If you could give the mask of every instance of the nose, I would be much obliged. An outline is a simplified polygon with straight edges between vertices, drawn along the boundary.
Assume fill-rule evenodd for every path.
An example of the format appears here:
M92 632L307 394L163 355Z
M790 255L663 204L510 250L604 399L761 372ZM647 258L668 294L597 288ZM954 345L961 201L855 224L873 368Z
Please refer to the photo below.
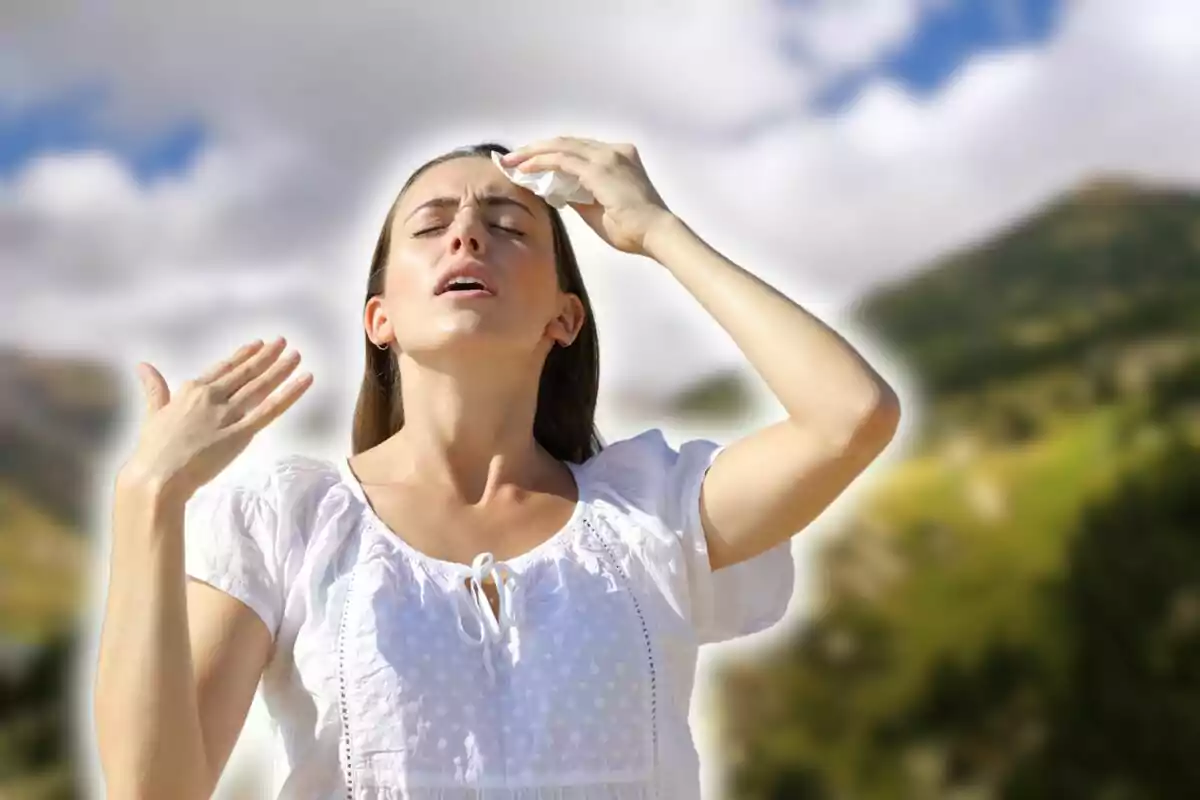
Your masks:
M486 232L479 214L474 208L468 206L463 208L457 216L451 229L450 250L452 254L457 254L465 250L475 256L480 256L484 253Z

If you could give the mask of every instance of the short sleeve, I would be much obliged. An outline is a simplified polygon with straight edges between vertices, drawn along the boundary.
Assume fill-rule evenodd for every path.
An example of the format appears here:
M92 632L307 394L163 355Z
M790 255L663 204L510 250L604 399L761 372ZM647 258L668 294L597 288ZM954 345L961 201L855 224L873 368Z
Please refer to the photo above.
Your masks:
M611 444L597 458L606 461L599 473L621 498L629 523L644 531L634 548L656 585L683 614L689 617L701 643L719 642L764 630L782 619L794 591L795 571L790 539L749 560L714 571L711 567L699 508L703 479L725 446L703 438L685 441L677 451L669 445L660 430L652 429L637 436Z
M188 576L208 584L242 602L257 614L275 637L282 617L284 598L280 566L282 562L273 476L263 475L253 478L231 479L222 477L201 487L188 501L185 507L185 570Z

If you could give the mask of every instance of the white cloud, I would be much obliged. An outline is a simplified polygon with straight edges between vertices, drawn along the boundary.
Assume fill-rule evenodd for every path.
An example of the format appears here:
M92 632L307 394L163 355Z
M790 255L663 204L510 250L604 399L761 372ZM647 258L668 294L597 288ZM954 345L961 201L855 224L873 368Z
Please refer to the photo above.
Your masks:
M16 196L22 199L30 210L55 222L70 222L81 218L120 214L129 210L138 200L138 188L125 169L112 158L101 152L90 152L37 161L23 173L15 189Z
M1046 199L1099 172L1121 172L1157 180L1200 185L1200 165L1190 153L1200 129L1200 29L1196 7L1185 0L1160 0L1135 7L1112 0L1070 4L1061 34L1045 47L988 54L970 61L941 92L926 100L914 98L884 78L868 86L856 104L834 119L795 118L747 146L713 160L706 197L721 204L712 217L764 243L767 251L789 260L787 266L835 289L842 298L992 231ZM679 162L702 157L690 150Z
M496 138L511 142L562 131L638 142L665 197L710 240L810 305L847 296L981 235L1096 170L1127 170L1165 179L1200 181L1191 151L1200 125L1197 7L1183 0L1156 0L1137 7L1111 0L1072 4L1062 32L1049 46L980 56L937 95L922 101L881 77L842 116L824 119L803 115L801 99L829 75L866 64L906 40L925 2L807 3L788 9L772 4L627 3L617 5L530 3L520 6L430 4L347 13L317 8L184 6L167 16L134 4L68 15L61 7L9 21L5 93L20 98L85 81L112 85L103 123L135 135L181 118L201 118L212 138L188 173L144 186L106 153L45 156L0 188L0 276L20 311L6 315L3 336L15 341L96 344L133 358L154 336L189 342L218 325L253 325L255 314L310 330L344 315L352 343L366 262L382 213L408 169L433 152L470 140ZM611 254L580 224L577 239L604 327L607 386L678 385L708 367L740 361L738 352L681 290L645 264ZM800 68L781 56L776 23L807 45L811 63ZM204 298L248 284L280 287L246 302L216 305ZM48 318L86 320L47 333ZM731 141L727 131L758 128L762 135ZM342 345L317 335L331 363ZM352 285L344 301L329 287Z
M91 293L153 298L142 313L195 335L220 317L184 287L210 279L224 286L303 275L311 303L329 303L324 281L352 281L354 305L381 213L408 168L433 151L472 139L499 138L511 142L562 131L638 141L665 196L707 236L804 298L845 296L986 232L1092 171L1124 169L1168 179L1199 180L1190 151L1197 131L1197 10L1185 0L1157 0L1136 7L1111 0L1070 5L1064 32L1048 47L980 56L931 100L917 100L884 78L867 87L860 100L839 118L805 117L800 100L829 74L866 65L910 37L924 2L806 3L787 9L773 4L630 2L613 5L529 2L520 7L455 3L376 8L352 14L314 7L188 5L164 15L133 3L114 10L23 12L8 25L6 94L29 97L84 80L112 85L104 124L136 134L180 118L199 117L212 138L198 162L184 175L142 187L108 154L45 156L0 189L0 272L10 295L30 311L7 318L6 338L34 341L48 304ZM738 354L716 333L712 350L674 358L671 351L710 324L670 282L604 250L581 231L596 297L627 309L628 296L648 297L645 315L611 324L608 377L634 382L666 372L684 379L712 359L735 360ZM76 312L132 337L141 317L96 300ZM800 68L781 56L775 24L804 41L811 63ZM261 298L263 314L303 317L296 291ZM731 141L722 132L748 128L762 134Z
M381 9L355 14L257 5L219 11L193 5L160 15L131 4L107 12L93 7L76 16L48 12L9 40L21 68L10 73L10 95L44 93L81 81L112 86L101 123L132 137L182 117L201 118L213 141L187 175L140 188L109 154L43 156L0 190L0 226L20 230L0 253L0 275L23 311L5 319L5 337L22 341L69 340L75 331L105 329L105 351L144 344L146 335L134 335L138 319L161 333L167 317L178 337L197 335L220 316L186 288L201 275L231 288L254 272L283 279L281 271L307 267L311 275L350 279L357 290L382 213L407 169L430 153L471 140L498 138L511 142L566 131L631 140L637 127L688 131L760 117L790 107L794 70L765 45L769 11L724 1L687 13L669 3L571 7L547 2L505 7L464 3ZM75 314L94 323L45 330L45 309L86 298ZM263 301L262 313L299 313L291 291ZM155 297L150 308L105 301L105 297Z
M801 55L827 72L840 72L871 66L911 38L928 2L917 0L811 0L782 6L781 15L787 24L787 35L791 37Z

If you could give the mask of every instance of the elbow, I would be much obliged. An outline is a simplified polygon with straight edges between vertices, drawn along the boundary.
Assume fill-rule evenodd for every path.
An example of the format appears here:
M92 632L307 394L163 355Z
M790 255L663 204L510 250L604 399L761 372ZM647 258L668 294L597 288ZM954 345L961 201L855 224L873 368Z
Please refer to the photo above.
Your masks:
M894 438L898 430L901 417L901 406L899 398L893 389L886 384L880 383L872 401L869 405L861 426L870 431L871 440L877 441L881 450Z
M879 383L856 400L844 403L841 419L837 424L829 426L826 430L831 432L830 443L837 453L858 453L866 460L872 460L882 452L896 435L900 421L900 402L894 390L886 384Z
M899 428L901 411L899 399L893 390L885 384L881 384L873 399L860 419L855 439L861 443L861 447L872 460L880 454L894 438Z

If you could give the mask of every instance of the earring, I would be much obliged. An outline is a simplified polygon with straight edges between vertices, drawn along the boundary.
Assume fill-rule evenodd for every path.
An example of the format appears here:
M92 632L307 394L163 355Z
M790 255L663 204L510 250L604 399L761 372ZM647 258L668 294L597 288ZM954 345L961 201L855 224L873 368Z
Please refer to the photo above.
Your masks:
M375 346L380 350L385 351L389 350L389 346L386 342L382 344L376 343L375 342Z

